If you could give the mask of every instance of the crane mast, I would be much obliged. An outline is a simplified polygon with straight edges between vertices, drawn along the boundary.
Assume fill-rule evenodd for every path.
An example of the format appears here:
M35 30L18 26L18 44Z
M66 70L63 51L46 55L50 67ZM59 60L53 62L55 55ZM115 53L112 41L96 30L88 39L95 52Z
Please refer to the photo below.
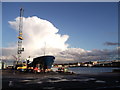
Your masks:
M20 10L20 16L19 20L20 18L19 23L19 28L18 41L18 51L17 49L18 58L17 60L19 61L17 62L21 61L22 52L24 51L24 48L22 48L23 35L22 31L23 27L23 13L24 11L22 7Z

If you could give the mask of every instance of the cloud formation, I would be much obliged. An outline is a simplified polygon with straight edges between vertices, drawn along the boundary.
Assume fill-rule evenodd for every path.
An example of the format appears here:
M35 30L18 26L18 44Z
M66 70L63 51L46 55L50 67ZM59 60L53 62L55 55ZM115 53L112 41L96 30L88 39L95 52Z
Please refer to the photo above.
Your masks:
M104 45L111 46L116 45L120 45L120 43L109 42L105 42Z
M59 52L53 55L56 57L55 63L62 63L77 62L84 62L88 61L103 60L110 60L110 58L115 56L119 54L120 50L120 47L117 48L113 50L110 50L106 49L102 50L96 49L89 51L79 48L67 48L66 50ZM12 55L13 53L17 53L16 52L14 48L3 48L5 49L1 49L3 50L3 54L2 58L5 59L15 59Z
M58 54L59 55L55 57L58 57L56 58L59 63L62 59L64 62L84 62L88 61L103 60L109 60L114 57L118 55L118 51L120 51L120 48L119 48L112 50L105 49L103 50L96 49L89 51L79 48L68 48L68 49Z
M32 16L34 17L29 17L25 18L24 16L23 21L23 39L24 37L23 44L24 49L25 47L25 52L24 50L23 55L24 57L33 56L33 57L43 55L45 50L46 54L51 54L53 55L64 50L69 46L66 42L68 40L69 36L67 35L62 35L58 33L59 29L58 29L50 22L46 20L44 20L36 16ZM12 27L13 28L18 31L19 29L19 17L18 17L14 20L16 21L9 21L9 23Z
M9 47L7 48L0 48L0 51L2 51L2 57L1 55L0 59L5 60L14 60L14 57L11 55L16 55L17 50L16 52L16 50L18 49Z
M65 42L68 40L69 36L67 35L63 35L59 34L59 29L54 26L50 21L44 20L38 17L34 16L33 17L29 17L25 18L24 16L23 21L23 38L24 38L23 42L23 46L25 49L25 50L22 55L23 59L25 59L29 56L34 57L32 58L39 56L44 55L44 50L47 56L48 55L54 55L56 58L55 62L58 63L78 62L88 61L99 60L107 60L114 55L114 56L117 55L120 50L120 47L119 47L114 50L109 50L105 49L103 50L95 49L90 51L80 48L69 48L69 44ZM13 59L15 58L11 55L17 55L17 45L16 45L12 47L4 48L2 50L2 59ZM17 31L18 33L19 25L19 17L18 17L13 21L9 21L9 23L13 29ZM118 43L106 42L105 45L118 45Z

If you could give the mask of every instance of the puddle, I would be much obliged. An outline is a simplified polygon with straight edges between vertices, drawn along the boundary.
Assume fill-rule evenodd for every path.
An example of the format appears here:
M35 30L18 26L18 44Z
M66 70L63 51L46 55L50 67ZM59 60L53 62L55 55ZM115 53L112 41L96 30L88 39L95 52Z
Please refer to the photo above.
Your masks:
M32 81L30 80L20 80L21 83L26 83Z
M114 81L117 83L119 83L119 81Z
M74 79L71 81L85 81L96 80L95 78L89 78L85 79Z
M104 89L108 90L109 88L110 90L116 88L120 88L120 86L111 86L107 87L100 87L96 88L101 90Z
M98 80L94 82L101 83L106 83L106 81Z
M49 80L46 82L59 82L66 81L70 81L66 79L61 79L59 80Z
M40 81L36 83L40 84L43 82Z
M49 90L56 88L54 87L45 87L42 89L48 89L46 90L50 89Z

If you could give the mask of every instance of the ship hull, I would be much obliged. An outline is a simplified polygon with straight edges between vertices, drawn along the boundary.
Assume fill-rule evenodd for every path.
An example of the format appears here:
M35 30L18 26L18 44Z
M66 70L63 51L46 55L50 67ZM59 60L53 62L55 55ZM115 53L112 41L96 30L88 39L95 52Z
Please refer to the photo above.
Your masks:
M33 63L31 64L33 64L33 68L38 67L40 69L50 69L51 68L55 58L54 56L40 56L42 57L38 57L33 59Z

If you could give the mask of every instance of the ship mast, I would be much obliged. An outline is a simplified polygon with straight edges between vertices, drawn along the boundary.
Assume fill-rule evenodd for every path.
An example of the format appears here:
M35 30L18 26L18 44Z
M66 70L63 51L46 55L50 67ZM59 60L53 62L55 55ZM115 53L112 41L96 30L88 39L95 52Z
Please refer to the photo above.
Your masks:
M22 38L23 32L22 34L23 24L23 13L24 11L22 7L20 10L20 13L19 24L19 28L18 41L18 51L17 49L18 59L17 58L18 62L21 61L22 52L24 51L24 48L22 48L22 44L23 36Z
M44 49L44 57L46 53L46 51L45 53L46 49L46 42L43 44L45 44Z

